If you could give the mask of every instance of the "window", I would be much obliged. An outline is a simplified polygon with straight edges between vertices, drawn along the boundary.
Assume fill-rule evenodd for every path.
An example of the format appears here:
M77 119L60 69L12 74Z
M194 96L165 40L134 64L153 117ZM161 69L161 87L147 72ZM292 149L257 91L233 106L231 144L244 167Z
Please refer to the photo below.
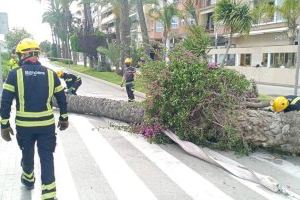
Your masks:
M251 54L241 54L240 60L241 58L240 62L240 66L251 66Z
M233 54L229 54L228 53L227 58L225 62L225 65L228 66L235 66L235 56L237 55ZM221 64L223 60L224 56L224 54L220 54L218 55L217 64Z
M213 13L208 13L207 16L206 30L211 31L215 30L214 29L214 24Z
M270 67L279 68L294 68L296 65L296 53L271 53L270 60ZM266 52L263 56L264 61L267 60L267 55Z
M173 17L171 21L171 27L172 29L176 29L178 27L178 23L179 21L178 17Z
M258 21L260 22L255 22L259 24L264 23L279 22L283 22L284 20L283 18L278 11L275 11L274 15L269 17L265 16L266 17L262 17L264 18ZM280 7L283 3L284 0L269 0L268 3L271 6ZM262 1L258 0L254 0L254 6L259 4Z
M158 32L163 32L163 28L164 30L163 25L161 22L157 21L155 23L155 31Z

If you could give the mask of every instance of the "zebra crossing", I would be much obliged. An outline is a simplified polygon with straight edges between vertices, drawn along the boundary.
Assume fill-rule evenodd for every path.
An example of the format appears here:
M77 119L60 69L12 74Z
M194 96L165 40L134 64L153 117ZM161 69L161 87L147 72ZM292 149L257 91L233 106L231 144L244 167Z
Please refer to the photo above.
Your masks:
M148 199L153 200L187 200L191 199L212 200L279 200L292 199L280 194L275 194L256 184L237 178L218 168L188 155L175 145L162 145L150 144L144 139L136 135L109 127L112 120L104 118L96 118L82 115L70 114L70 128L66 131L57 133L58 137L55 155L55 164L58 200L65 200L130 200ZM37 177L36 188L32 191L27 191L20 185L20 152L14 139L11 143L0 141L0 200L40 200L40 181ZM230 153L220 152L224 155L240 162L248 167L266 175L270 175L289 187L294 192L300 195L300 157L282 159L273 157L269 154L255 153L248 157L239 157ZM38 157L36 155L35 164L35 173L38 178L40 169Z

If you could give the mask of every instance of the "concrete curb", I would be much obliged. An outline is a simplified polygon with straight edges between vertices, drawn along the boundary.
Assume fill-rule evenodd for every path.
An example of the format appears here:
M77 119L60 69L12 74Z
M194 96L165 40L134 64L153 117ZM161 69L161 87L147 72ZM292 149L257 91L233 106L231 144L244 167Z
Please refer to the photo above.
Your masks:
M83 77L89 78L93 80L98 81L104 84L108 85L117 89L121 91L123 91L123 89L118 85L101 79L97 78L94 77L80 72L78 72L74 70L67 67L59 66L60 67L61 67L67 70L72 72L73 73L78 74ZM138 91L134 91L134 94L139 97L144 99L146 98L146 94ZM53 64L57 66L59 65Z

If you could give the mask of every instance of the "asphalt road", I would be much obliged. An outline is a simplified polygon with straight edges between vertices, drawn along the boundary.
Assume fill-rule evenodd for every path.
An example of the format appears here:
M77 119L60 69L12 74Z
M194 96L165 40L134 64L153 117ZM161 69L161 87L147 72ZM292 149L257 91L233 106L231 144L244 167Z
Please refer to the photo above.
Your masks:
M271 95L273 96L290 95L294 95L294 88L292 87L281 86L267 85L259 84L257 85L258 89L258 92L261 94ZM298 89L298 95L300 95L300 89Z
M225 171L199 159L188 155L177 145L161 145L151 144L141 137L119 130L112 128L111 124L119 124L121 123L105 118L101 118L83 115L70 114L70 128L63 132L58 131L58 142L55 155L58 200L120 200L188 200L192 199L199 200L224 200L228 199L243 200L286 200L291 198L269 191L261 186L235 177ZM247 156L239 156L229 152L219 152L227 157L239 162L249 168L263 174L271 176L296 193L300 195L300 157L279 156L263 152L257 152ZM38 181L35 189L31 192L26 191L20 184L19 179L21 171L20 166L20 153L14 137L13 142L9 143L0 140L0 200L39 200L40 187ZM120 88L108 86L102 82L83 76L83 85L79 90L79 94L126 100L126 93ZM35 173L39 178L39 163L36 157Z

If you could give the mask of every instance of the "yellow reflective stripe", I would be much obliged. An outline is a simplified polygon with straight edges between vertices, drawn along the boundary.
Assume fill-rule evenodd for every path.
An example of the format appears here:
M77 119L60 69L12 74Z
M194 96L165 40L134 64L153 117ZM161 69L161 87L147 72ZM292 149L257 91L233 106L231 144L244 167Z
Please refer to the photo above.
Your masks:
M51 190L56 188L56 185L54 181L53 183L45 185L44 183L42 186L42 190Z
M47 193L42 195L42 200L46 200L52 198L56 198L56 192L50 192L52 193Z
M34 118L45 117L53 114L53 110L51 109L47 111L37 112L25 112L17 111L16 116L23 117L30 117Z
M62 114L61 117L63 118L67 118L68 116L68 114Z
M55 119L53 117L52 119L41 121L26 121L16 120L16 124L17 126L26 127L32 127L47 126L51 125L55 123Z
M67 79L64 81L68 82L72 81L71 77L70 79Z
M25 173L27 172L23 172L23 175L28 178L31 179L33 178L34 173L33 172L30 174Z
M17 81L18 89L19 103L20 109L18 109L22 112L24 112L25 103L24 100L24 87L23 74L22 69L18 69L17 72Z
M4 83L3 85L3 89L5 89L12 92L15 92L15 87L14 86L10 84Z
M51 108L51 104L50 104L54 91L54 76L52 71L50 70L48 70L48 84L49 90L48 94L47 107L49 111Z
M1 122L1 124L6 125L9 121L9 119L2 119Z
M34 177L32 178L27 178L27 177L23 175L22 178L23 179L29 182L34 182L35 181Z
M60 85L56 87L54 91L54 93L57 93L63 90L64 89L62 85Z
M291 101L290 105L293 105L297 103L300 99L300 97L297 97Z

